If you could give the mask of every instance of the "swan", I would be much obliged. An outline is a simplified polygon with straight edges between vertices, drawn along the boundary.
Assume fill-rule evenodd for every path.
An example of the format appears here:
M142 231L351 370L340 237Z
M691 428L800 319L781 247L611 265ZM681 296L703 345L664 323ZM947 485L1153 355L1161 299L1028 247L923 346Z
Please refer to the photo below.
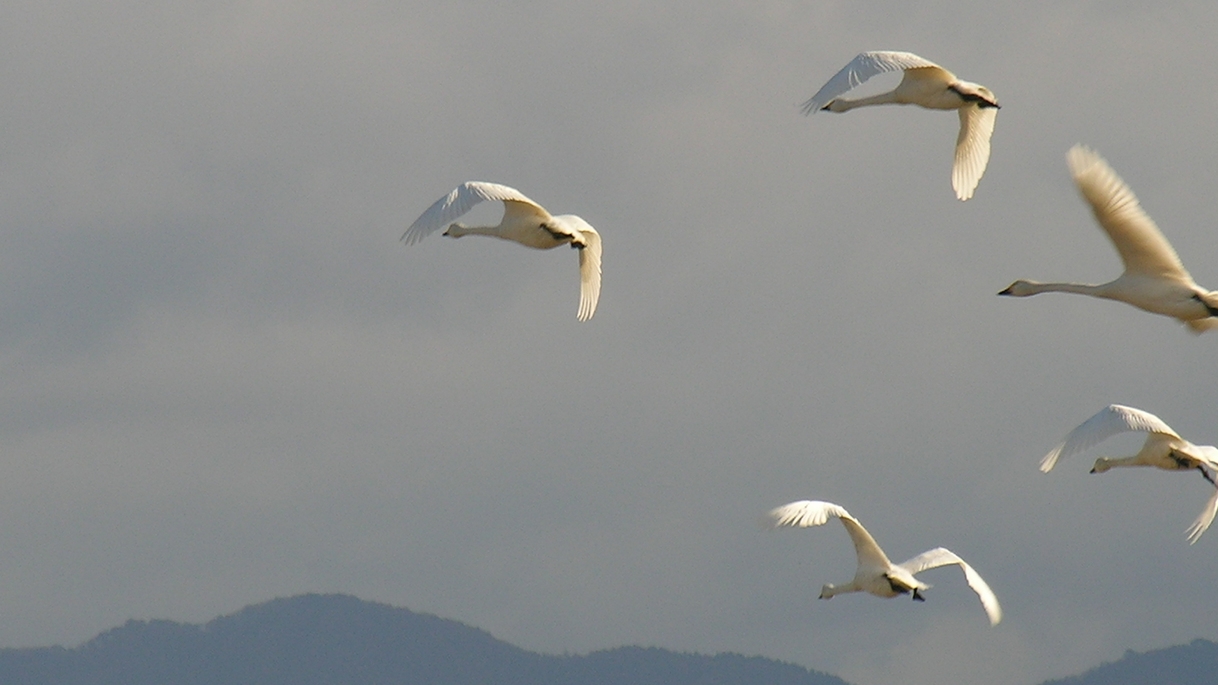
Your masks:
M495 226L468 226L452 222L443 235L457 238L467 235L486 235L512 241L537 249L548 249L567 244L579 251L580 297L577 319L583 322L593 317L600 295L602 243L598 232L581 217L573 215L552 216L541 206L514 188L494 183L470 181L462 184L428 208L404 233L401 239L409 246L463 215L484 200L503 202L505 209L500 223Z
M1078 189L1091 206L1097 221L1113 243L1126 269L1116 280L1100 285L1065 283L1041 283L1018 279L998 295L1026 297L1045 292L1069 292L1125 302L1146 311L1176 318L1198 334L1218 325L1218 292L1207 291L1196 284L1183 266L1177 254L1153 221L1143 210L1133 192L1098 153L1082 145L1074 145L1067 154L1067 161Z
M1090 473L1103 473L1115 467L1149 466L1171 471L1198 470L1215 489L1202 512L1186 531L1190 544L1195 543L1210 525L1218 511L1218 485L1213 474L1218 473L1218 447L1195 445L1185 440L1157 416L1142 410L1112 403L1070 432L1062 442L1042 458L1039 469L1046 473L1053 469L1059 459L1087 449L1116 434L1130 431L1147 432L1148 436L1140 451L1133 456L1118 458L1098 457Z
M772 510L770 514L774 527L807 527L823 525L831 515L841 520L852 540L858 557L858 568L854 578L849 583L839 586L824 584L819 599L829 599L838 594L864 591L877 596L888 598L911 592L913 600L924 601L921 591L931 587L916 578L915 574L925 570L956 563L963 571L969 585L978 596L992 626L1001 620L1002 610L996 597L989 586L973 568L952 552L941 547L930 550L899 564L892 564L885 554L865 528L842 507L829 502L804 500L790 503Z
M932 109L958 111L960 122L952 173L952 184L959 200L964 201L972 197L975 189L986 168L990 154L990 142L999 105L993 93L987 87L959 79L952 73L932 62L909 52L874 51L861 53L828 81L820 90L801 106L806 116L822 110L845 112L859 107L884 104L913 104ZM839 97L877 74L904 70L903 79L894 90L872 96L852 100Z

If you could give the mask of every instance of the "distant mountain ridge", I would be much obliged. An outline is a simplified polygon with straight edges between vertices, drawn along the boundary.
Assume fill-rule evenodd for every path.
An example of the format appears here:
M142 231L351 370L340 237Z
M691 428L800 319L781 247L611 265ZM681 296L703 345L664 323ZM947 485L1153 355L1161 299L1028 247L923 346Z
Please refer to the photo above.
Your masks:
M775 660L731 654L708 656L678 653L656 648L627 647L571 656L539 655L498 640L487 632L458 622L349 596L312 594L268 601L197 626L163 620L127 622L75 648L56 647L0 650L0 685L424 685L849 685L839 678Z
M1128 649L1120 660L1101 665L1080 675L1059 680L1047 681L1041 685L1213 685L1218 682L1218 644L1204 639L1197 639L1188 644L1139 653Z
M201 625L161 620L126 622L75 648L60 647L0 649L0 685L756 685L850 685L840 678L781 661L728 653L712 656L678 653L658 648L624 647L577 655L547 655L531 652L494 638L490 633L455 621L344 595L307 594L253 605ZM1218 644L1200 638L1188 644L1140 653L1129 651L1120 659L1069 678L1045 682L1041 685L1213 685L1218 683Z

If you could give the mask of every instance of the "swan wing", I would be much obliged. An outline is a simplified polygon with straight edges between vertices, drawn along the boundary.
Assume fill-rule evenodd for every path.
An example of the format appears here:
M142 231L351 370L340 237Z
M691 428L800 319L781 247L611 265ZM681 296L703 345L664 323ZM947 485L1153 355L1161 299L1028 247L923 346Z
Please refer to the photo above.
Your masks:
M849 512L839 505L828 502L804 500L790 503L773 509L770 513L774 527L811 527L823 525L832 517L843 518L851 518Z
M1218 470L1218 447L1206 445L1191 445L1193 449L1188 453L1197 459L1212 470Z
M1197 518L1186 531L1187 536L1190 544L1194 544L1209 527L1218 512L1218 488L1215 489L1204 508Z
M1151 218L1143 210L1133 192L1101 156L1083 145L1074 145L1067 154L1067 161L1077 187L1090 205L1097 220L1116 248L1128 273L1191 279L1175 251Z
M959 108L960 128L956 144L952 174L952 186L961 202L970 198L986 169L991 149L990 142L996 118L997 107L981 107L974 104Z
M1218 470L1218 448L1206 445L1196 445L1190 442L1181 439L1182 444L1175 445L1173 448L1175 452L1182 454L1195 462L1195 466L1201 467L1210 471Z
M1174 437L1180 437L1169 426L1156 416L1142 410L1122 405L1113 404L1102 410L1071 431L1062 442L1042 458L1039 469L1043 472L1049 472L1059 459L1085 450L1114 435L1129 431L1137 431L1163 434Z
M936 64L909 52L889 51L862 52L837 73L808 100L800 106L804 114L812 114L818 111L831 101L878 74L916 68L941 68Z
M1204 319L1196 319L1184 322L1193 334L1199 335L1211 329L1218 327L1218 318L1213 317L1209 317Z
M981 576L972 567L951 551L945 548L939 547L923 553L898 565L912 574L916 574L922 571L947 565L956 564L962 569L969 587L977 594L990 621L991 625L995 625L1002 619L1002 611L996 595Z
M863 526L842 507L829 502L804 500L787 504L773 510L769 513L776 527L809 527L822 525L832 516L841 520L853 542L860 567L876 567L884 569L891 565L883 551Z
M601 284L601 269L602 243L599 234L589 224L581 232L585 242L584 246L579 250L580 288L580 302L577 316L580 321L586 321L592 317L596 309L599 299Z
M435 231L446 226L483 201L503 201L505 205L505 219L518 215L532 214L539 216L540 222L551 218L545 209L514 188L494 183L471 181L462 184L432 205L406 230L401 239L409 245L416 243Z

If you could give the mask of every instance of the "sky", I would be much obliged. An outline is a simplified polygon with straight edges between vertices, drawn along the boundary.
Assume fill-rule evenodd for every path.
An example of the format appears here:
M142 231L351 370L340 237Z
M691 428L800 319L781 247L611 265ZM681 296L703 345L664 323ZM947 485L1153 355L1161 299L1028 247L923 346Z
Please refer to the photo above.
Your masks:
M304 592L342 592L463 621L530 650L578 653L628 644L764 655L831 672L857 684L966 682L1024 685L1218 632L1211 607L1218 532L1189 547L1183 533L1209 495L1200 476L1144 470L1086 473L1095 455L1133 453L1141 439L1123 435L1042 475L1036 464L1069 430L1111 402L1147 409L1197 444L1216 443L1215 333L1195 337L1175 321L1111 302L1053 293L1022 301L994 296L1016 278L1104 282L1120 273L1120 262L1071 183L1063 155L1076 142L1094 146L1130 185L1201 284L1218 288L1218 205L1214 200L1218 96L1211 56L1218 6L1208 2L891 2L435 2L230 0L193 3L11 1L0 8L0 564L0 646L74 645L130 618L202 622L252 603ZM893 106L804 117L797 106L862 50L910 50L994 91L1000 102L990 165L972 201L956 201L949 182L956 114ZM604 238L603 290L595 319L579 323L576 256L476 237L402 245L400 234L430 204L466 179L510 184L554 212L582 215ZM825 499L849 508L896 561L944 545L971 563L993 586L1006 615L993 629L956 568L929 570L925 604L853 594L818 602L820 585L850 579L856 561L842 527L767 531L765 512L797 499Z

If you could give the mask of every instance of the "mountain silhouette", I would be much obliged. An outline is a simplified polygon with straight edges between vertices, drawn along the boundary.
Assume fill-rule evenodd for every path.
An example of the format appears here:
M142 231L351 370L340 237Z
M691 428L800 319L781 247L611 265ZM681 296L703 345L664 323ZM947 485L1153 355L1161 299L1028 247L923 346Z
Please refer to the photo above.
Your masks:
M710 656L678 653L656 648L625 647L582 655L546 655L530 652L494 638L488 632L453 621L348 596L308 594L257 604L199 626L163 620L129 621L75 648L51 647L0 650L0 683L6 685L742 685L849 685L840 678L770 659L729 654Z
M1048 681L1042 685L1213 685L1218 682L1218 644L1204 639L1197 639L1188 644L1139 653L1129 650L1117 661L1104 664L1077 676L1059 680Z
M660 648L625 647L577 655L547 655L527 651L497 639L487 632L455 621L344 595L307 594L253 605L201 625L161 620L127 622L75 648L60 647L0 649L0 685L850 685L841 678L771 659L730 654L710 656L674 652ZM1127 651L1122 658L1073 677L1046 682L1041 685L1212 685L1218 682L1218 644L1200 638L1188 644L1140 653Z

